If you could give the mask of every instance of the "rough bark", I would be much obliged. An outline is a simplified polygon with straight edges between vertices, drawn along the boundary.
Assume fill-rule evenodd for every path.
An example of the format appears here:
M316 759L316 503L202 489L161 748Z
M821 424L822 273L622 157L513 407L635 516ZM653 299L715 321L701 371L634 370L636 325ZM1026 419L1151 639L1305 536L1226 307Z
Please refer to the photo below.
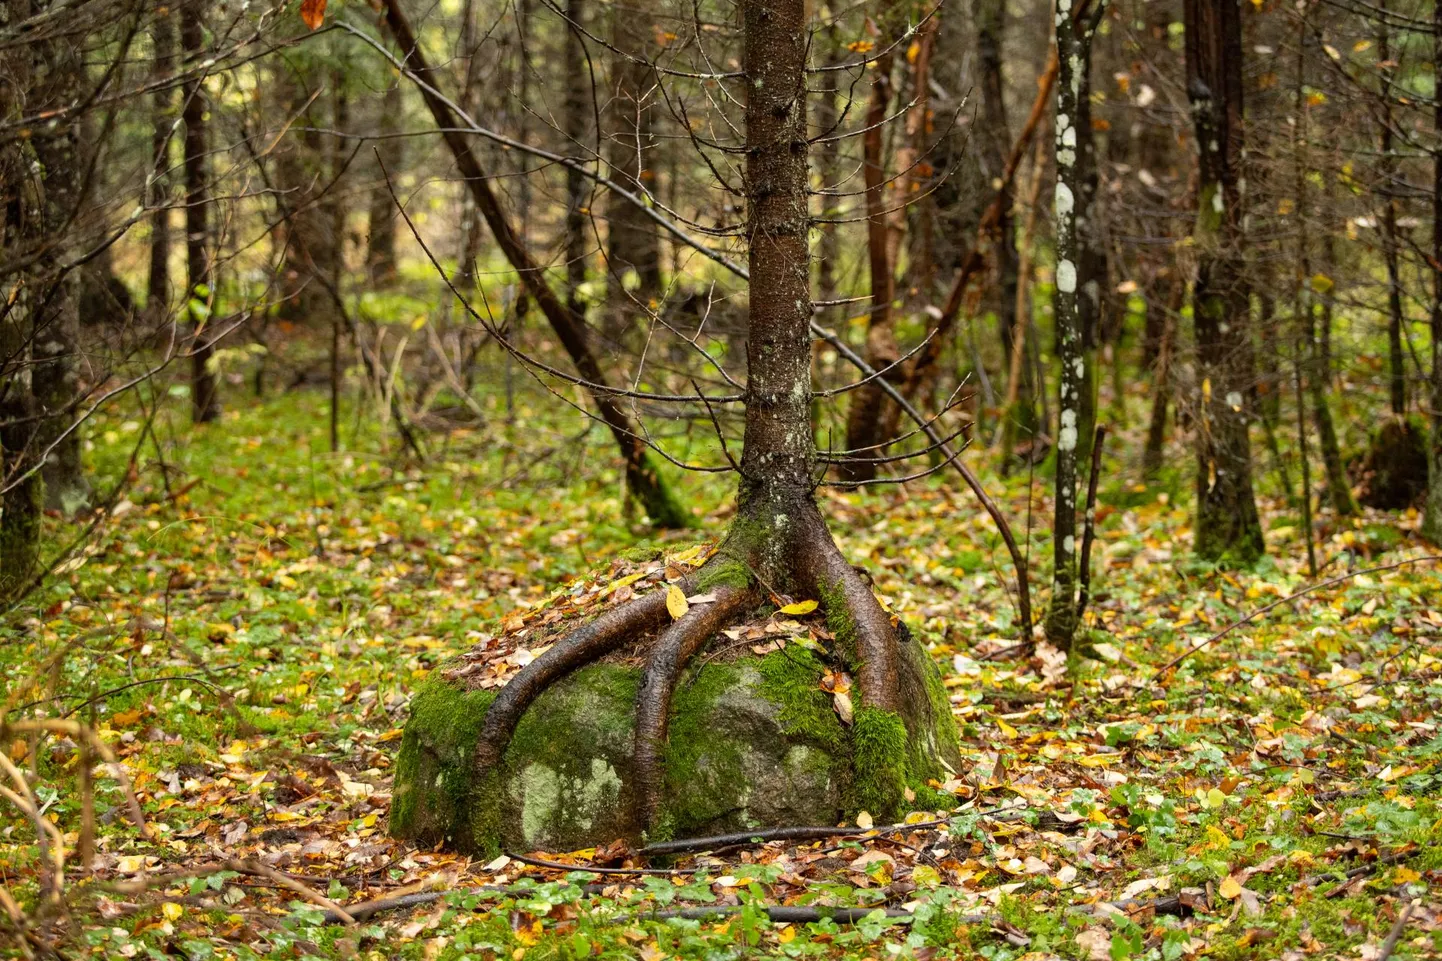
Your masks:
M79 433L73 429L78 388L80 272L62 268L74 244L66 234L84 204L80 125L74 118L34 137L33 152L41 177L40 226L46 247L29 279L35 288L32 319L32 389L38 421L33 442L44 463L45 507L71 514L87 505L91 491L83 473ZM34 78L43 102L30 104L32 110L42 105L54 108L73 103L80 95L84 67L77 39L63 35L34 45Z
M1253 492L1247 394L1252 378L1247 290L1243 273L1240 171L1243 144L1240 10L1233 0L1186 0L1184 11L1187 87L1194 117L1199 163L1198 211L1194 231L1197 265L1193 291L1193 309L1200 392L1196 430L1197 514L1194 549L1203 559L1225 564L1250 565L1266 550Z
M476 204L501 250L557 335L581 377L592 386L590 393L601 420L606 424L624 456L628 490L642 503L653 524L663 527L685 527L689 519L684 508L674 499L659 473L636 425L613 393L590 345L583 320L567 307L545 280L544 271L518 237L492 189L485 169L481 166L449 105L422 86L420 91ZM420 50L410 24L394 0L386 0L386 21L411 71L433 89L441 82Z
M214 348L208 320L213 316L218 297L210 248L208 142L206 116L208 100L202 75L192 70L182 87L184 135L184 154L188 312L192 337L190 349L192 418L196 424L219 419L220 405L215 374L209 364ZM202 3L198 0L182 4L180 11L180 39L186 66L197 69L205 52Z

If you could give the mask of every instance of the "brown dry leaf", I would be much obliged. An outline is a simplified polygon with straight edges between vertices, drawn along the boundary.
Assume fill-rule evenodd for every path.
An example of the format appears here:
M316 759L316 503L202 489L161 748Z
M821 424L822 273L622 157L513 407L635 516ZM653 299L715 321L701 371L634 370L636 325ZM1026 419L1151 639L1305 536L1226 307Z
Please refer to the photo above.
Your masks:
M323 23L327 5L327 0L303 0L300 11L301 18L310 30L318 29Z
M1076 938L1077 945L1085 951L1089 961L1111 961L1111 936L1104 928L1097 926L1085 930L1078 934Z

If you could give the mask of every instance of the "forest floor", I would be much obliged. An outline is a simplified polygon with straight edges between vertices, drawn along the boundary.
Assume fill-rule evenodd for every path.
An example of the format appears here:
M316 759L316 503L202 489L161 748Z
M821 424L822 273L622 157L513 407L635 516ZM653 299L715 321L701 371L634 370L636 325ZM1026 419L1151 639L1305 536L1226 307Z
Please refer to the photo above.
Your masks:
M724 529L731 494L722 480L685 479L699 528L657 541L625 516L601 432L579 445L575 422L549 422L525 407L487 427L431 431L426 463L402 467L397 456L329 451L324 399L302 392L229 412L219 424L192 430L180 405L156 422L165 467L136 412L97 424L90 456L102 498L130 471L112 510L52 583L0 626L0 657L12 734L0 750L30 775L36 800L65 843L62 912L37 910L56 872L42 869L34 825L9 806L0 809L0 882L30 914L29 949L57 943L65 957L644 958L810 957L1182 958L1442 957L1442 731L1442 583L1435 563L1355 576L1273 609L1167 669L1157 670L1238 618L1311 584L1295 511L1279 500L1263 504L1271 556L1251 572L1215 572L1191 562L1187 481L1140 486L1126 462L1108 463L1085 656L984 661L1014 636L1006 556L985 516L947 474L886 493L822 493L823 505L847 554L870 571L889 607L919 631L943 669L962 736L965 769L945 785L955 809L914 813L915 828L817 842L764 844L677 862L674 876L563 872L502 858L487 864L394 842L386 835L392 761L413 690L443 660L541 619L577 579L602 587L645 565L612 563L639 545L673 564ZM1410 516L1380 515L1320 527L1321 579L1428 554ZM98 759L81 735L15 732L19 718L79 720L115 752L130 787L96 766L93 856L84 864L86 788L79 774ZM889 906L853 924L771 922L767 905ZM327 921L325 901L346 905L407 894L424 903L342 924ZM1027 527L1026 477L987 478L1022 529ZM724 918L659 921L654 911L707 905L738 906ZM790 617L762 643L801 641L810 617ZM379 449L379 438L344 422L345 446ZM583 866L617 852L544 853ZM1030 551L1044 569L1051 545L1033 532ZM513 640L496 670L531 656ZM83 529L53 520L52 545ZM1038 495L1029 507L1040 529L1050 499ZM145 835L132 822L130 799L142 808ZM18 935L0 913L0 939Z

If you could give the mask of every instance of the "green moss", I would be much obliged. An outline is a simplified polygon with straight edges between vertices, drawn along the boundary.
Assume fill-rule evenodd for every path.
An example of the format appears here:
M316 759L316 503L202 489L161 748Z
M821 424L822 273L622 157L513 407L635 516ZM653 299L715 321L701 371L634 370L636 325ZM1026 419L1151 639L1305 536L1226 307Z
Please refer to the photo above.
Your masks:
M960 743L959 734L950 705L950 697L940 671L935 668L921 671L932 713L939 756L943 758L956 758L960 752ZM921 657L929 659L930 655L918 648ZM928 766L935 766L935 761L928 758ZM945 773L938 771L938 775ZM928 664L923 667L932 667Z
M856 626L840 584L830 584L820 583L819 588L821 595L820 600L828 628L832 633L835 640L836 652L844 664L851 670L857 665Z
M670 800L647 839L658 840L687 832L690 828L723 816L731 805L731 791L726 789L743 777L740 751L733 741L713 737L715 703L737 682L739 671L734 665L709 663L683 681L685 690L678 690L673 706L663 758L667 787L664 795ZM716 784L719 790L694 790L697 784Z
M700 573L697 580L697 590L703 592L722 586L740 588L750 587L753 576L744 564L723 556L709 563Z
M853 773L849 806L859 811L863 809L879 819L890 819L903 811L908 778L908 739L906 726L900 715L875 708L863 708L856 712L852 733L852 748Z

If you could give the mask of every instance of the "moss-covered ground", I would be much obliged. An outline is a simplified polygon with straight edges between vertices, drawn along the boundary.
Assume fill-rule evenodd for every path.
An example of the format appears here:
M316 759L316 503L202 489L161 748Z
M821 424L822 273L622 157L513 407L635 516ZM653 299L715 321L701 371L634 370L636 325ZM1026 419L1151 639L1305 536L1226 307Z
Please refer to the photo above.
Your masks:
M1260 479L1269 556L1250 571L1220 571L1190 561L1189 477L1137 486L1139 450L1123 431L1105 471L1093 603L1078 656L986 661L1016 635L1004 553L984 514L944 474L893 492L820 495L844 551L870 572L885 603L915 628L944 671L946 704L960 725L962 768L910 791L917 821L952 820L879 838L750 847L675 862L681 875L593 877L419 849L385 836L401 729L432 669L447 659L525 632L544 642L544 600L606 584L622 555L679 565L724 530L730 498L724 479L674 478L697 529L655 538L621 502L611 448L599 429L583 440L544 394L521 392L509 427L502 397L481 394L491 425L430 430L426 463L406 462L397 442L347 411L340 454L328 451L325 399L303 392L255 404L235 396L222 422L191 431L181 398L155 424L165 468L135 409L93 423L86 456L102 497L131 473L112 510L52 583L0 623L7 722L66 715L91 727L119 758L148 824L149 838L128 822L126 795L104 766L94 767L94 857L81 865L85 805L78 740L9 729L3 746L65 844L64 903L30 932L68 957L582 958L755 957L1377 958L1404 904L1420 898L1392 957L1436 957L1442 737L1442 582L1427 563L1355 577L1276 609L1161 673L1155 670L1231 621L1309 583L1295 513ZM1323 578L1424 553L1414 515L1368 513L1356 522L1319 518ZM43 917L35 826L0 803L0 882L30 919ZM312 897L227 866L226 858L264 865L339 903L442 888L461 892L352 926L327 923ZM907 907L909 919L807 925L769 923L759 906L778 903ZM838 710L838 678L820 665L767 678L796 691L798 725ZM893 724L858 711L851 734L882 764L897 763ZM807 639L845 630L803 614L777 636L804 659ZM1026 477L1001 481L974 459L1012 517L1027 517ZM651 920L657 908L737 904L729 920ZM47 517L47 556L81 532L82 526ZM1095 903L1133 898L1131 916L1107 916ZM1045 535L1032 533L1031 557L1049 557ZM1044 470L1031 509L1045 517ZM598 852L549 852L583 865ZM770 650L768 637L721 640ZM1185 888L1185 916L1164 913Z

